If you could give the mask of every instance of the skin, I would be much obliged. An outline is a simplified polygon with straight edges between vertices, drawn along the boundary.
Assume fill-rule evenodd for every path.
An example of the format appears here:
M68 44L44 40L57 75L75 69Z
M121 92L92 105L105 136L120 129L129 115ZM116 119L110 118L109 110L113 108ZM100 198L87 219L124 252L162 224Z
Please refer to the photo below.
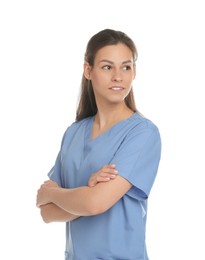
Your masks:
M96 55L93 68L87 63L84 64L84 74L86 78L92 81L93 88L95 96L98 109L98 113L95 117L92 134L93 139L107 130L115 124L120 121L126 118L130 117L133 112L125 105L124 100L130 91L132 86L132 83L135 78L136 74L136 70L133 59L132 54L129 48L122 44L107 46L99 50ZM114 90L114 88L121 88L118 90Z
M39 206L42 218L45 223L56 222L64 222L71 221L79 217L79 216L70 213L57 206L56 204L52 203L48 203L43 205ZM88 182L88 186L90 187L94 187L97 183L102 182L107 182L114 179L117 176L118 172L115 168L115 165L105 165L105 166L91 176ZM45 186L50 187L59 187L57 183L53 181L49 180L48 180L44 182L44 183L38 191L37 200L39 195L41 188L43 189Z
M36 204L41 210L41 216L46 223L57 221L71 221L81 216L88 216L100 214L112 207L132 186L127 180L118 175L117 169L117 165L105 165L97 172L92 175L88 182L88 186L71 189L65 189L60 187L54 182L50 180L43 183L37 193L37 199ZM87 63L84 64L84 74L86 78L92 81L93 88L96 100L98 111L95 117L92 130L92 139L96 138L120 121L129 117L134 113L126 105L124 100L130 91L136 74L135 67L131 52L129 48L123 44L119 44L104 47L97 52L93 68Z

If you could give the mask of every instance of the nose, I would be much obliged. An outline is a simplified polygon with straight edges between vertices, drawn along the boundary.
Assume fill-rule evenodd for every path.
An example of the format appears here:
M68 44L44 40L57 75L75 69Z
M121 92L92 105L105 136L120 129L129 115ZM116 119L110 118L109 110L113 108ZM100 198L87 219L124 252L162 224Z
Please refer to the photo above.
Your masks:
M115 82L121 82L122 80L122 74L120 70L118 69L114 69L113 72L112 77L112 81Z

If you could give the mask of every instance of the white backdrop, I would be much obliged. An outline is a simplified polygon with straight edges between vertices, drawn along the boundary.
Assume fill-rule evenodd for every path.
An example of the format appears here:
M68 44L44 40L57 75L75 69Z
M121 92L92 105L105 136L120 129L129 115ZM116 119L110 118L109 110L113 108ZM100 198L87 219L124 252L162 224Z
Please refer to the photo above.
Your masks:
M204 25L205 23L203 1L186 1L178 0L170 1L106 0L102 1L90 0L85 1L21 0L16 1L2 0L0 4L0 142L1 174L0 203L1 208L0 235L1 242L0 259L42 260L46 259L53 260L64 258L65 228L63 223L44 224L35 205L36 192L39 186L47 177L47 173L52 166L60 146L61 139L66 127L74 121L77 101L83 65L83 56L87 42L92 35L102 29L109 28L125 31L135 42L138 48L139 56L137 63L137 77L134 83L134 89L138 109L147 117L157 124L160 130L163 144L162 157L157 178L150 195L147 228L147 243L150 260L182 260L205 259L204 244L205 221L204 204L205 193L203 176L205 172L204 161L205 129L204 122L205 54Z

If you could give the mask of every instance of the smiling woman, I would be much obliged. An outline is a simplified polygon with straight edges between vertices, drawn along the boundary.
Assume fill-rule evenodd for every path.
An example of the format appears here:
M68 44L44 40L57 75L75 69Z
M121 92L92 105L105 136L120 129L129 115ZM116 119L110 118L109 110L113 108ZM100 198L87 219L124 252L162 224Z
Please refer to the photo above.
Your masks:
M136 73L135 68L135 63L133 55L131 50L124 44L120 43L114 45L106 46L102 48L97 52L93 66L86 62L84 66L84 74L87 79L91 80L96 101L98 105L98 110L102 106L109 106L115 103L115 109L119 109L116 103L118 103L120 108L124 100L130 92L134 78Z
M104 259L116 260L123 259L130 260L134 259L143 260L148 260L145 242L147 200L157 173L161 152L161 141L159 131L155 124L138 113L135 105L132 86L136 74L135 63L137 56L137 52L134 42L123 32L107 29L93 36L88 43L85 56L81 95L75 121L65 132L60 150L55 163L48 175L50 179L39 187L37 198L37 205L40 209L43 220L47 223L55 221L61 221L66 222L66 245L65 260Z
M96 67L103 70L110 70L112 67L115 60L111 60L112 53L109 49L114 47L115 52L115 59L117 55L117 60L119 63L119 59L117 53L119 54L121 58L120 62L129 62L131 63L126 65L132 65L135 74L135 64L138 55L137 50L135 44L125 33L117 31L107 29L98 33L92 37L89 41L87 45L85 56L84 70L84 74L82 79L82 83L81 94L79 104L77 111L76 119L79 120L84 118L88 116L95 115L98 109L95 98L92 79L90 81L90 72ZM132 87L130 91L124 100L125 104L129 108L134 112L137 112ZM102 63L101 66L96 62L96 56L103 52L103 49L109 51L109 56L100 57L102 60L99 59L99 61L105 62L104 67ZM128 48L127 52L129 56L122 58L122 56L119 52L121 48L117 45L123 45L124 49ZM128 68L127 66L123 66L123 69ZM110 82L108 86L112 86ZM115 48L116 46L119 48Z

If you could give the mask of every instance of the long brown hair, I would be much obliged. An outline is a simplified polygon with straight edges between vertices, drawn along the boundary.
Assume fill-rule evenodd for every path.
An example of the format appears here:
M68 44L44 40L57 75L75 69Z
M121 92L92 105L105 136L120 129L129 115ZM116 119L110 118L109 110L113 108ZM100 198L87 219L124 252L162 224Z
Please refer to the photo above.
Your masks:
M137 59L137 50L135 45L133 41L124 33L120 31L116 31L111 29L105 29L92 36L87 45L84 60L86 62L92 67L94 64L95 57L98 50L106 46L111 45L115 45L119 43L125 44L132 52L134 63ZM94 93L91 80L88 80L83 74L81 84L81 89L79 102L76 114L76 121L83 119L90 116L94 116L97 112L97 107ZM134 96L132 88L125 100L126 105L134 112L138 112L135 104Z

